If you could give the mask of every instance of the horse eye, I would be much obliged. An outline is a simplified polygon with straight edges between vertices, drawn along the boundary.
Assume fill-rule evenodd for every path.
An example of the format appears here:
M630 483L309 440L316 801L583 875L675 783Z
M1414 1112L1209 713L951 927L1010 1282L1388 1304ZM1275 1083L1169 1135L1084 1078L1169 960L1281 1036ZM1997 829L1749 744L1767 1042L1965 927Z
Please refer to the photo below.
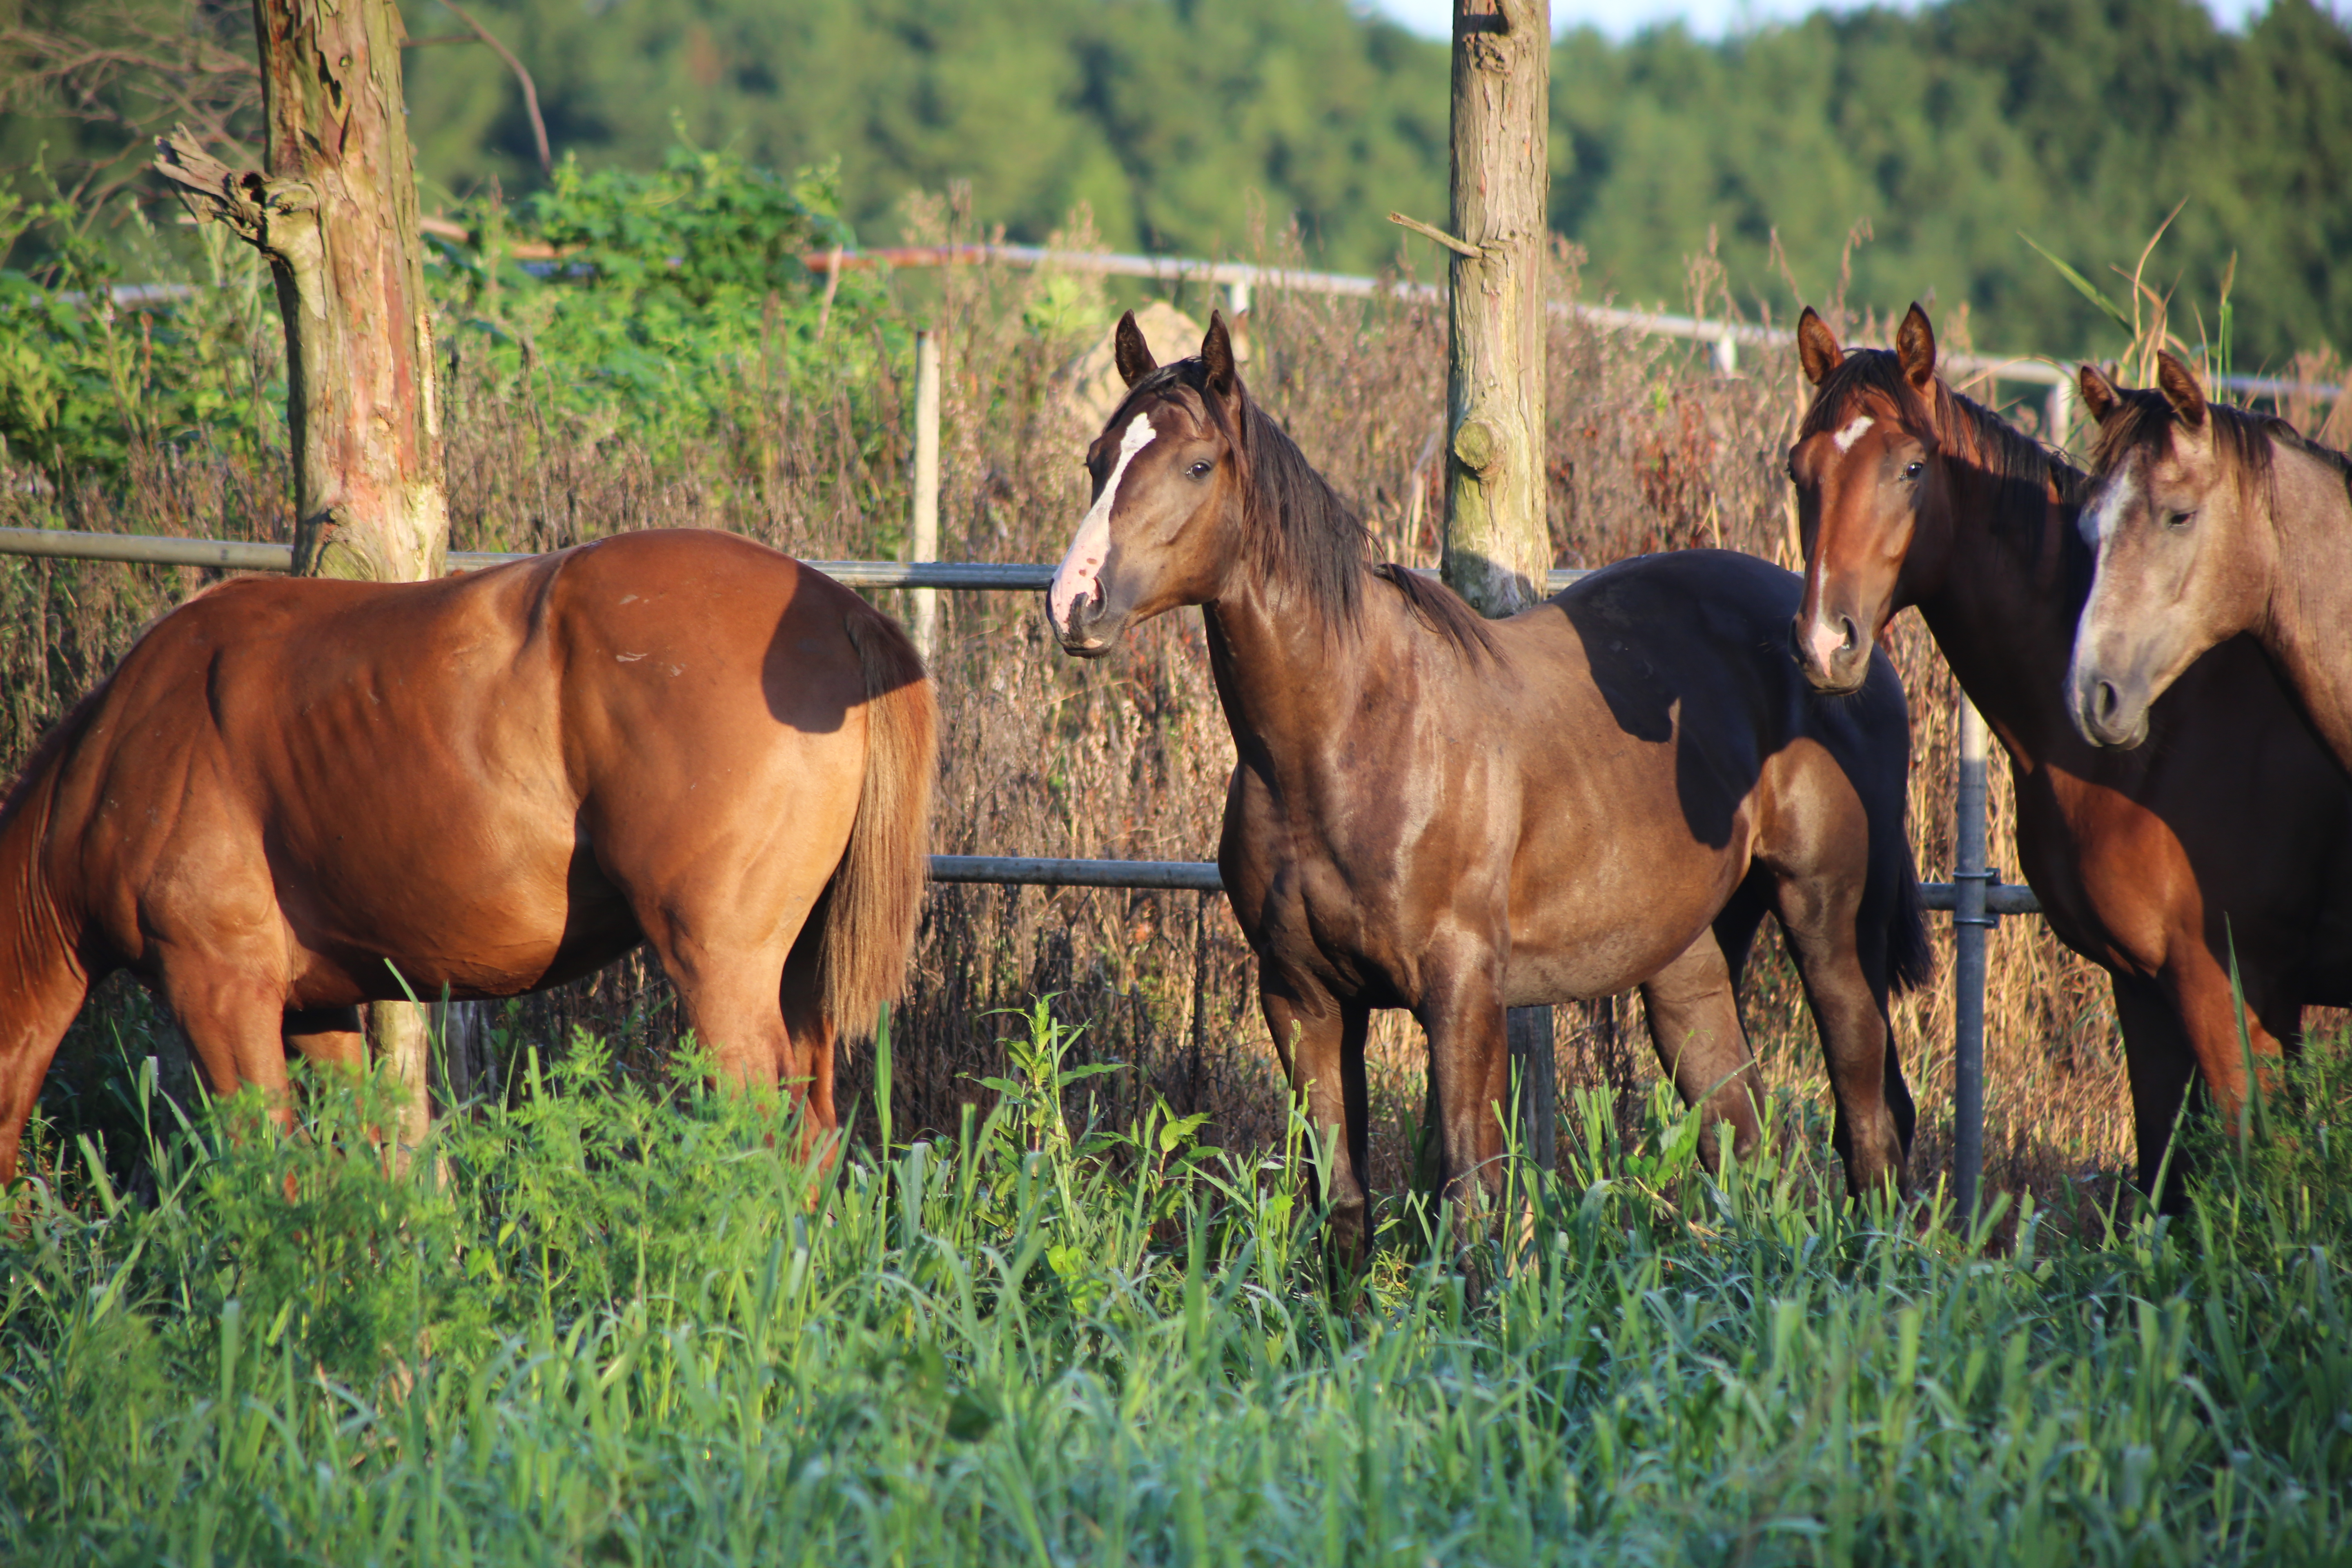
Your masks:
M1907 480L1916 481L1924 473L1924 462L1914 460L1906 465L1903 477Z
M1206 477L1213 470L1213 465L1206 460L1194 462L1186 471L1189 477L1198 480Z
M2196 515L2194 510L2189 511L2177 511L2167 514L2166 524L2168 528L2177 530L2186 528L2194 519Z

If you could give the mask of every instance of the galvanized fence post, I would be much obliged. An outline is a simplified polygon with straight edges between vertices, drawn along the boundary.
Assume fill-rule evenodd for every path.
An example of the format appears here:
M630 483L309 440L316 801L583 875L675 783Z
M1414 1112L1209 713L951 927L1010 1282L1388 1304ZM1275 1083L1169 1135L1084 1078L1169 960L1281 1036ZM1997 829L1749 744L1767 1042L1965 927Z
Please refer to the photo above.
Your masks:
M1986 780L1988 733L1984 720L1964 694L1958 700L1958 753L1954 882L1955 988L1954 1099L1954 1194L1963 1221L1973 1216L1978 1205L1983 1155L1983 1053L1988 932L1996 920L1988 910Z

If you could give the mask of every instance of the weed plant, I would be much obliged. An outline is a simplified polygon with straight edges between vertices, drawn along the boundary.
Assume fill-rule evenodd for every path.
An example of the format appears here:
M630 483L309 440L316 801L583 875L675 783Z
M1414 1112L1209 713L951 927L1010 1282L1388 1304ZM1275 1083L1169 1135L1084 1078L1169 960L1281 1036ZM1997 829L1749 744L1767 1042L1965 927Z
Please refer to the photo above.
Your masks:
M1629 1131L1605 1095L1577 1096L1561 1173L1539 1185L1523 1242L1432 1259L1394 1219L1369 1276L1334 1280L1315 1240L1313 1194L1281 1169L1199 1147L1197 1124L1155 1103L1129 1128L1080 1122L1071 1037L1042 1004L1028 1012L995 1107L944 1137L809 1163L789 1122L684 1070L670 1085L611 1084L595 1041L527 1066L511 1096L445 1121L428 1156L392 1172L369 1136L385 1112L374 1085L308 1078L292 1136L239 1100L187 1117L140 1076L148 1198L121 1190L123 1154L86 1141L23 1196L0 1253L0 1553L12 1563L2169 1563L2342 1561L2352 1542L2352 1297L2342 1266L2352 1215L2338 1148L2352 1081L2340 1051L2299 1068L2275 1132L2221 1137L2189 1218L2116 1215L2113 1239L2077 1239L2024 1214L2004 1255L1937 1199L1859 1207L1775 1150L1706 1175L1694 1122L1656 1094Z

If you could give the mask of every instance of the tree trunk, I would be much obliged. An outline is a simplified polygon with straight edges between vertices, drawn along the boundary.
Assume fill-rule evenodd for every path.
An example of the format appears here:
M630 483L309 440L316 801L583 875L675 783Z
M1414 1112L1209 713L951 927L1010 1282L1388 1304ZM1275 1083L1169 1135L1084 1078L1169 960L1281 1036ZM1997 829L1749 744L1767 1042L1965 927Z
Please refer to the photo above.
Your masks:
M1550 559L1543 466L1545 268L1548 230L1548 74L1550 40L1549 0L1454 0L1452 58L1451 233L1478 254L1451 257L1447 492L1443 579L1486 616L1508 615L1540 600Z
M420 581L441 574L448 533L432 319L425 285L412 151L405 134L401 71L402 19L392 0L253 0L265 99L266 172L232 171L205 153L184 129L159 141L158 166L198 216L226 222L270 261L286 333L296 515L295 569L298 574L383 582ZM390 1064L411 1098L400 1142L413 1147L429 1126L426 1074L428 1034L422 1007L400 1002L368 1008L367 1033L373 1056Z
M1485 616L1507 616L1540 601L1551 560L1544 463L1549 64L1550 43L1549 0L1454 0L1452 60L1450 230L1460 247L1451 255L1446 515L1441 573L1444 581ZM1507 1027L1524 1150L1544 1170L1555 1164L1553 1010L1547 1006L1510 1009Z

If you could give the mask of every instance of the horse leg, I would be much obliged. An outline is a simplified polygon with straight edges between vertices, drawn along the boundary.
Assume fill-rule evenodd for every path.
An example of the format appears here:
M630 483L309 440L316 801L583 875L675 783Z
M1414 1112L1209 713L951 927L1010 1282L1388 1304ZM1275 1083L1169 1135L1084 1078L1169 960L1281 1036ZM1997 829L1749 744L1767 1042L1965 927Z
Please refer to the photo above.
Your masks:
M22 1137L61 1038L86 999L91 980L62 951L39 966L22 965L7 1012L11 1026L5 1044L0 1044L0 1189L13 1183L17 1173Z
M1509 1061L1499 954L1489 945L1463 954L1453 965L1433 954L1418 1014L1428 1038L1440 1132L1442 1195L1465 1220L1489 1197L1500 1198L1504 1178L1504 1117L1508 1094Z
M830 1136L838 1127L835 1086L837 1028L835 1021L824 1014L819 960L824 938L824 907L821 902L815 914L805 921L786 959L782 984L782 1011L784 1032L778 1043L782 1053L777 1063L778 1077L793 1089L803 1114L801 1153L805 1158L824 1142L823 1162L829 1166L839 1146Z
M258 1088L265 1097L267 1115L283 1131L294 1125L285 1064L285 984L260 955L203 950L176 944L160 953L158 988L186 1037L214 1095L227 1099L245 1084Z
M1737 1003L1756 931L1771 907L1771 877L1768 868L1755 866L1712 922L1712 931L1722 956Z
M355 1073L363 1072L367 1066L365 1041L357 1007L330 1007L285 1012L280 1022L284 1047L299 1053L306 1060L323 1067L333 1067Z
M2234 995L2227 958L2194 941L2175 943L2176 957L2158 977L2171 1001L2206 1087L2225 1124L2233 1130L2248 1096L2250 1066L2267 1087L2281 1053L2281 1042L2265 1017L2279 1009L2262 1005L2276 999L2255 994L2274 989L2242 973Z
M1763 1086L1740 1020L1729 966L1713 929L1702 931L1682 954L1641 986L1655 1052L1686 1105L1701 1107L1701 1157L1710 1173L1719 1168L1720 1153L1713 1131L1719 1122L1732 1125L1734 1154L1744 1159L1752 1152L1759 1136Z
M2162 1193L2158 1190L2159 1173L2166 1172L2166 1156L2174 1126L2195 1078L2199 1059L2183 1020L2162 984L2137 977L2116 974L2112 984L2131 1093L2137 1163L2137 1186L2161 1208L2177 1209L2185 1186L2180 1169L2167 1172Z
M1863 876L1856 867L1852 874L1784 879L1780 889L1780 913L1819 1033L1837 1108L1832 1145L1845 1163L1850 1192L1858 1197L1879 1187L1904 1187L1908 1139L1901 1113L1910 1106L1898 1072L1890 1073L1891 1027L1862 959L1857 935ZM1890 1079L1902 1092L1890 1096Z
M678 993L688 1029L715 1058L721 1082L752 1090L774 1089L788 1063L795 1060L782 1012L782 985L789 948L772 940L736 940L726 931L727 921L707 938L688 920L646 922L648 940ZM795 1084L794 1094L806 1094L807 1085Z
M1360 1268L1370 1257L1370 1197L1363 1182L1368 1147L1368 1108L1363 1058L1370 1009L1340 1002L1317 988L1295 996L1262 987L1261 1006L1287 1072L1293 1093L1306 1101L1306 1115L1315 1133L1331 1243L1349 1268Z

